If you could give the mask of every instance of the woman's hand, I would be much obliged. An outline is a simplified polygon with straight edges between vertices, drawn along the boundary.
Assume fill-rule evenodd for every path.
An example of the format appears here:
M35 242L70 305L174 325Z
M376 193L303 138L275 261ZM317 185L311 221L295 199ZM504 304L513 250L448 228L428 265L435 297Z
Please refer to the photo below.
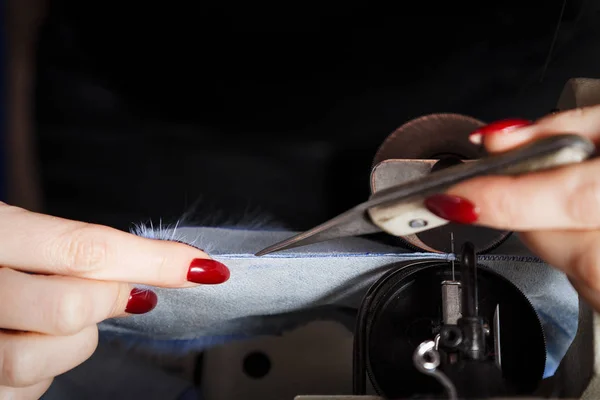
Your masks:
M518 177L482 177L457 185L446 194L433 196L426 201L427 207L437 215L455 222L479 224L485 226L519 232L524 243L535 253L551 265L564 271L578 291L596 310L600 310L600 157L583 163L551 171L546 171ZM471 135L471 140L476 143L482 143L489 152L502 152L549 135L572 133L590 138L596 145L600 146L600 105L551 115L531 124L522 120L507 120L488 125Z
M97 345L98 333L96 324L108 318L149 312L156 306L157 297L152 291L136 289L132 284L139 284L174 288L187 287L199 284L216 284L224 282L229 278L229 270L223 265L209 258L204 252L183 244L146 239L109 228L42 215L0 203L0 398L37 399L46 391L54 377L75 367L92 355Z

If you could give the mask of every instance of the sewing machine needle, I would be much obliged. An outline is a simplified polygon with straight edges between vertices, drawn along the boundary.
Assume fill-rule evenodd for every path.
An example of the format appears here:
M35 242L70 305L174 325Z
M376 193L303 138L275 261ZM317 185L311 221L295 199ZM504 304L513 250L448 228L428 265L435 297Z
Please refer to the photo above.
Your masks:
M454 237L453 232L450 232L451 242L451 249L452 257L453 257L451 262L452 268L452 281L455 281L455 259L454 261L455 254L454 241Z

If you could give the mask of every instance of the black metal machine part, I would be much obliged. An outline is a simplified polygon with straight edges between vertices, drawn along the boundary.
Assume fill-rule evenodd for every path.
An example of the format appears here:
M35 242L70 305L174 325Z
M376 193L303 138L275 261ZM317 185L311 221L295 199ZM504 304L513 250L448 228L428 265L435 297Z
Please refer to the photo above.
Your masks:
M386 398L413 398L424 395L442 398L446 397L444 388L432 377L420 373L413 364L412 355L417 346L443 332L442 313L441 283L452 279L452 263L436 260L399 263L372 286L366 295L359 311L355 333L353 368L353 392L357 395L366 394L368 378L375 391ZM460 398L486 398L500 395L505 396L530 395L536 390L542 379L546 360L546 343L541 323L532 305L523 293L507 279L484 267L478 265L475 279L477 284L476 301L470 305L476 316L462 319L455 327L461 334L470 328L481 329L477 316L486 327L490 327L497 305L503 310L500 317L502 366L501 371L494 363L494 335L487 334L483 339L483 352L469 357L462 357L461 362L453 364L444 363L439 367L450 379L456 387ZM466 271L463 262L458 262L454 277L461 280ZM444 341L440 340L440 351L444 354Z

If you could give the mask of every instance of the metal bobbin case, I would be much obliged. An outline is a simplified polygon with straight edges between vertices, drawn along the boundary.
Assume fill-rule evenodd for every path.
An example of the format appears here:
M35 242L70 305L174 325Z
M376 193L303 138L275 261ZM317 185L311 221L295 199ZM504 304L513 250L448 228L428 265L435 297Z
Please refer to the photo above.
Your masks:
M353 378L353 394L359 396L373 392L384 398L443 398L458 399L527 396L534 394L542 381L546 362L546 342L541 322L535 310L524 293L511 282L499 274L478 264L474 246L467 242L463 247L454 272L451 262L432 260L405 262L395 265L370 288L359 309L354 335ZM503 309L511 311L500 314Z

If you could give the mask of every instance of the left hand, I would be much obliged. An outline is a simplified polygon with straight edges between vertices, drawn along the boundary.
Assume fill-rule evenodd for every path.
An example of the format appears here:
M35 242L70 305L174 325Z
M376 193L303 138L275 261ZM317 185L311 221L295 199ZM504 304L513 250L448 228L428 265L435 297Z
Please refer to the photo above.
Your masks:
M210 258L205 252L188 245L172 241L147 239L107 227L45 215L0 203L0 399L37 399L47 390L54 378L76 367L92 355L98 343L98 323L106 319L150 312L157 304L157 295L149 289L136 289L135 285L180 288L223 283L229 279L230 271L222 264Z

